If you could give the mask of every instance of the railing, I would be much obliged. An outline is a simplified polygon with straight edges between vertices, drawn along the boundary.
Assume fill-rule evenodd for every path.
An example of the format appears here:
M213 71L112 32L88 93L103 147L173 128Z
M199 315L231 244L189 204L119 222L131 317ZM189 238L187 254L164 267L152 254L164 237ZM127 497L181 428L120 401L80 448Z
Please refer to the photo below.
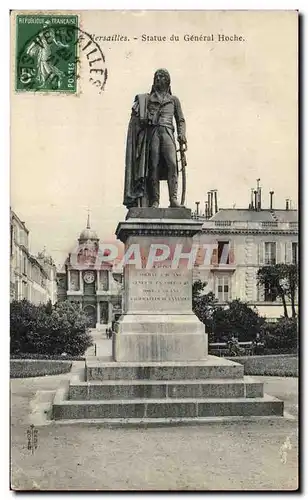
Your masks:
M215 226L220 226L224 227L227 226L231 226L232 222L231 224L231 221L215 221Z
M209 343L209 353L220 357L223 356L228 356L241 355L250 356L256 354L256 353L261 354L263 351L265 346L263 342L259 342L257 343L250 341L248 342L238 342L238 351L236 354L236 348L234 351L232 348L227 342L213 343Z
M278 227L278 222L276 221L269 221L265 222L261 222L262 227L265 228L270 227L268 228L273 227Z
M298 223L296 222L265 221L252 222L250 221L233 221L227 220L223 221L205 220L204 218L203 225L203 229L207 229L226 228L244 230L257 230L264 229L273 230L277 229L282 230L298 230ZM199 217L199 220L202 220L202 217Z

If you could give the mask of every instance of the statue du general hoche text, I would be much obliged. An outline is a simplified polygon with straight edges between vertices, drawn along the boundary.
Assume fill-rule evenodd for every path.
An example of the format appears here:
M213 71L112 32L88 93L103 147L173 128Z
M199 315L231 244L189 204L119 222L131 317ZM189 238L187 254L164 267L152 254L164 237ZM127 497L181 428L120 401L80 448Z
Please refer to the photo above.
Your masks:
M124 198L124 204L127 208L136 207L158 207L160 199L160 180L167 180L169 193L170 207L179 207L180 205L177 199L178 189L178 177L179 169L178 165L176 143L174 133L174 119L176 124L178 140L180 146L182 169L186 167L183 161L185 152L187 148L185 121L179 99L171 93L170 76L167 70L161 68L155 72L153 85L150 93L140 94L135 97L128 129L126 151Z

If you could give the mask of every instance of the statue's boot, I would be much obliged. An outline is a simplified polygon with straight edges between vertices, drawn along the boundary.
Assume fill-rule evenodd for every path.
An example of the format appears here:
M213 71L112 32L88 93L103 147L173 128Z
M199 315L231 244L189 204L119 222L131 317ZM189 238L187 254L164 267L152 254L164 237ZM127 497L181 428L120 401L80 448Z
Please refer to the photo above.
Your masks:
M177 176L176 178L175 176L169 179L168 180L168 185L169 193L170 207L173 208L177 208L181 207L180 203L177 201L177 197L178 183Z
M160 195L160 189L159 180L157 176L153 176L149 181L150 202L150 207L154 208L158 208L159 207Z

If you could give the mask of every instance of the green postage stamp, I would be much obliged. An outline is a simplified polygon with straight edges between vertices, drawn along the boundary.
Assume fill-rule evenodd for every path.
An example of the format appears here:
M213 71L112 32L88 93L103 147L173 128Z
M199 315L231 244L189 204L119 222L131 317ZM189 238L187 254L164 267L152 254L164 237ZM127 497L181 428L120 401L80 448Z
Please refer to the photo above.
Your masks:
M43 15L28 15L16 15L16 68L15 85L16 91L56 92L77 93L78 31L78 15L57 15L53 14Z

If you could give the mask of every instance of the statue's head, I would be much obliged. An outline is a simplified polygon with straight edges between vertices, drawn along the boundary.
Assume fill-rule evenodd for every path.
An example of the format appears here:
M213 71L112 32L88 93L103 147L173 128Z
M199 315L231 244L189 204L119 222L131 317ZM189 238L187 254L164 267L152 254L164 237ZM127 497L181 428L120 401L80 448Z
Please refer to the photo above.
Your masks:
M157 69L154 75L154 79L152 89L152 91L155 90L167 92L168 91L171 95L171 90L170 85L171 81L169 72L165 69Z

